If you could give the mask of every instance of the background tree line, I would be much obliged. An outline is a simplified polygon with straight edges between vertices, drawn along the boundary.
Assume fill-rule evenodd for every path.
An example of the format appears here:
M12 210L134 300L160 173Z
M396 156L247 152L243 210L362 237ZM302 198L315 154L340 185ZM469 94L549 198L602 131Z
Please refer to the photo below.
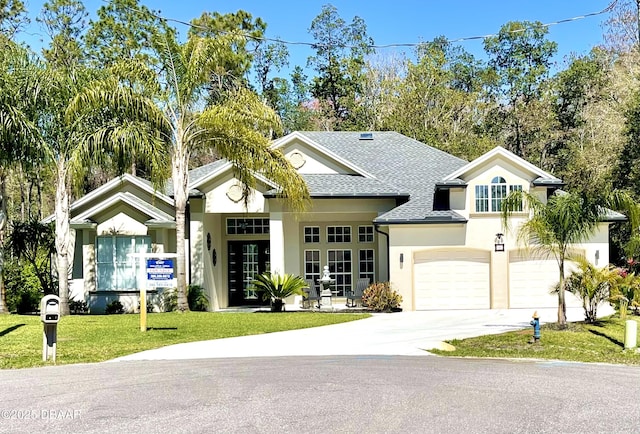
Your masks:
M34 274L53 248L57 253L55 268L60 275L68 268L66 239L70 202L120 173L129 172L152 180L159 186L172 177L179 221L184 216L186 171L224 156L239 155L234 163L243 168L242 179L250 186L253 167L280 175L277 154L263 167L253 166L246 153L231 152L297 130L393 130L470 161L498 144L568 182L567 190L595 196L622 188L640 195L640 111L638 13L635 1L619 1L605 23L602 45L587 53L576 53L562 65L551 64L558 45L549 39L547 27L538 22L506 22L496 36L484 39L485 59L480 59L442 36L416 46L414 53L384 56L376 52L364 21L359 16L346 21L332 5L325 5L308 27L314 42L306 65L290 65L287 45L264 38L268 23L243 10L229 15L210 11L194 18L184 34L137 0L112 0L100 8L92 20L80 0L50 0L41 11L27 11L21 0L0 0L0 191L4 219L0 220L0 249L5 255L4 273L8 287ZM27 246L28 238L16 243L13 238L31 233L21 229L55 212L57 227L48 233L54 243L31 242L44 246L30 263L20 250L9 250L6 244ZM48 34L48 44L37 54L19 42L26 23L36 19ZM630 228L621 225L614 233L615 260L638 255L640 244L633 239ZM303 199L306 191L295 182L288 186L290 197ZM54 291L54 283L48 288L34 281L37 291ZM243 114L239 101L252 108L250 116ZM3 295L0 311L8 309Z

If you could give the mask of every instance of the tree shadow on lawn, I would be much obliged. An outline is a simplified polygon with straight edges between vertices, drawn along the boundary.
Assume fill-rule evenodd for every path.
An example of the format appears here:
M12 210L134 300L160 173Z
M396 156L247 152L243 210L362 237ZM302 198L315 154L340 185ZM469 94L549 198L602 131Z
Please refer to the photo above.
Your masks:
M624 343L603 333L596 330L589 330L591 333L604 338L608 340L618 346L622 348L624 348Z
M23 323L21 324L19 324L9 327L2 331L0 331L0 337L1 337L21 327L27 325Z

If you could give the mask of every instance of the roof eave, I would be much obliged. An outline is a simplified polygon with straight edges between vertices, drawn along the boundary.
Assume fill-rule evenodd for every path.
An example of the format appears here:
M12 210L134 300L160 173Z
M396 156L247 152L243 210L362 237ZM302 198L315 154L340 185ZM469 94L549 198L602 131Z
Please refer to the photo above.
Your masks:
M392 199L401 198L409 198L411 194L407 193L317 193L315 194L311 194L310 197L318 199L329 198L335 199L344 198L350 199L357 198L367 199L368 198L394 198ZM280 198L279 193L267 192L262 196L267 199Z
M432 217L428 217L421 219L381 219L377 218L372 221L376 224L384 224L388 225L395 224L399 225L406 224L463 224L468 222L467 218L461 217L456 217L452 216L448 217L440 216L436 216Z

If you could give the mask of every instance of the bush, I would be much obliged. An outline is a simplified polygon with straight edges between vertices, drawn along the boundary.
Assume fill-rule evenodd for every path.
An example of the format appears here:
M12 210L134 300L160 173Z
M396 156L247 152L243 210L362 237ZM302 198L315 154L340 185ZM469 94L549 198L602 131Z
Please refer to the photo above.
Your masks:
M565 290L577 296L582 302L585 315L585 320L590 323L594 323L597 319L597 309L600 303L610 300L610 290L619 280L620 276L614 269L609 266L598 268L594 266L583 257L579 257L574 260L578 264L578 268L569 275L564 282ZM558 283L552 292L558 292L560 288Z
M203 288L198 285L189 285L187 289L187 297L190 311L206 311L209 306L209 300ZM177 310L177 289L175 288L170 290L166 290L163 294L163 302L165 311L169 312Z
M113 301L107 304L105 311L106 314L123 314L124 312L124 307L120 301L116 300Z
M363 293L362 300L362 304L377 312L389 312L398 308L402 301L401 295L392 289L389 282L376 282L367 287Z
M21 265L18 261L12 260L7 260L4 265L4 280L5 286L7 307L10 312L27 313L38 311L41 298L45 295L42 290L40 283L33 268L30 264Z
M72 314L81 314L88 313L89 310L87 304L84 300L71 300L69 303L69 307L71 315Z

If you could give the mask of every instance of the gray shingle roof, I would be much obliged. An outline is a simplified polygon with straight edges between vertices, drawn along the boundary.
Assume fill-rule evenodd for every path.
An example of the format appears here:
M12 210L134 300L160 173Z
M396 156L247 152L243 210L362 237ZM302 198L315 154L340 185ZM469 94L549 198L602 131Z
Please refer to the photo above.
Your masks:
M437 220L441 218L445 221L459 220L464 221L463 217L453 211L433 211L433 197L435 185L447 175L468 163L463 160L396 132L373 132L373 140L360 140L360 132L301 132L299 133L374 176L379 183L385 185L390 190L410 194L410 201L378 217L376 222L424 222ZM324 182L331 182L327 178Z
M408 191L399 191L395 186L384 183L377 179L363 177L343 174L302 174L312 197L395 197L406 198L410 196ZM268 195L275 195L277 191L271 190Z
M360 139L361 132L304 132L299 133L372 177L341 174L303 174L312 197L392 197L405 198L410 197L410 201L378 217L375 221L384 222L427 222L440 220L447 221L465 221L460 215L451 211L433 211L433 197L435 184L448 175L468 163L463 160L396 132L372 132L372 138L365 140ZM226 164L226 160L220 160L213 163L191 170L189 174L189 184L193 185ZM276 191L269 191L268 196L274 195Z

